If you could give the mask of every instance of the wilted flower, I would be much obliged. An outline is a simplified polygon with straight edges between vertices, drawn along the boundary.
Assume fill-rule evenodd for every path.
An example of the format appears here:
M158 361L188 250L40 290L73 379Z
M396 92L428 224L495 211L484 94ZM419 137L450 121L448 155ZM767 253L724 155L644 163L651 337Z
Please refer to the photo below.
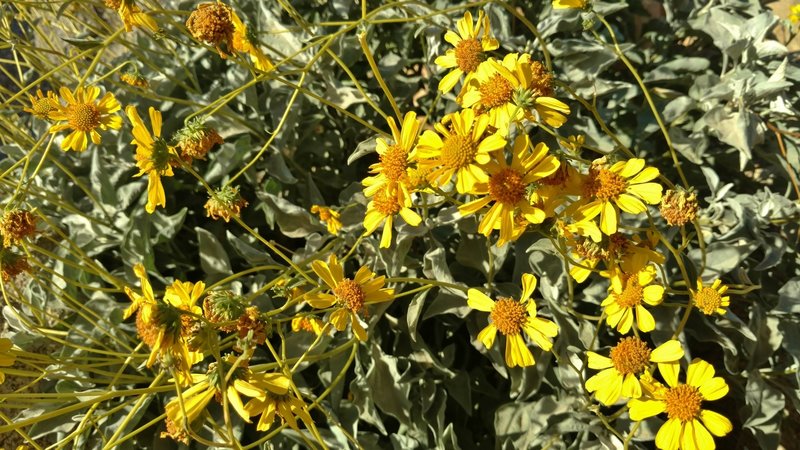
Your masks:
M233 47L233 34L234 30L233 15L233 10L227 5L218 1L217 2L201 3L197 7L190 15L186 23L186 27L194 38L214 46L222 58L226 58L226 53L219 47L224 43L230 52Z
M149 87L149 81L144 77L137 72L126 72L121 75L120 78L121 81L131 86L138 87L143 89Z
M174 138L176 145L181 151L181 157L187 162L191 162L192 159L204 159L209 151L215 144L222 145L224 141L215 128L205 125L205 118L194 118L175 134Z
M699 207L696 193L694 192L667 190L661 199L660 210L662 216L670 226L681 226L693 221L696 218Z
M5 212L0 222L0 232L3 237L3 246L7 248L19 243L25 238L34 235L36 230L37 217L29 211L14 209Z
M340 213L328 207L317 205L312 205L311 210L310 208L311 213L317 214L322 222L326 224L328 232L333 235L337 235L343 225L339 219Z
M247 206L248 202L242 198L237 187L232 187L227 185L212 194L205 205L207 216L217 220L222 217L228 223L232 217L238 217L242 208Z

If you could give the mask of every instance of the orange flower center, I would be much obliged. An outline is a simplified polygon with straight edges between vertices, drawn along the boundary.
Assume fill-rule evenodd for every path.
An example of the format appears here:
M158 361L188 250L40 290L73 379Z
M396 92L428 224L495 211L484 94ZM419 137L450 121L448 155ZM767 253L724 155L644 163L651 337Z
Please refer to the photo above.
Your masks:
M379 157L383 167L382 172L389 181L397 182L406 175L408 156L407 151L398 145L393 145L388 147L384 153Z
M520 333L528 318L527 312L523 304L511 298L501 297L496 302L490 314L490 318L501 334L506 335L515 335Z
M402 206L395 195L389 195L385 189L380 189L372 199L374 208L384 216L391 216L399 213L402 208Z
M589 177L584 188L584 194L588 197L595 197L602 200L607 200L612 198L616 198L620 194L624 193L627 187L627 183L623 177L616 173L605 169L590 169Z
M710 287L704 287L694 294L694 300L695 304L701 311L707 315L713 314L722 304L722 297L718 291Z
M482 60L483 50L481 43L476 38L462 40L455 46L455 56L458 67L465 73L470 73L475 71Z
M535 97L542 97L540 96L551 97L553 94L553 76L541 62L537 61L533 61L530 66L532 77L528 90L532 92Z
M523 178L521 174L512 168L506 168L491 176L488 185L489 193L492 199L498 202L506 204L514 205L525 198L526 186L523 182Z
M353 280L346 278L339 282L333 292L336 297L338 302L354 313L358 312L363 308L365 299L365 293L359 284Z
M615 368L623 375L641 373L647 368L650 359L651 351L645 342L636 337L632 336L620 340L616 346L610 351L610 357Z
M320 208L318 211L319 216L322 221L329 221L332 217L331 210L328 208Z
M443 165L452 169L460 169L467 166L473 161L477 151L477 146L472 140L470 136L463 136L456 134L450 134L444 141L441 153L441 160Z
M75 130L84 131L84 132L93 130L99 126L101 115L99 110L92 104L74 104L69 106L68 111L68 122L70 127Z
M232 21L230 8L226 5L219 3L209 3L205 4L201 4L196 10L192 12L186 24L187 27L193 36L197 39L217 45L224 41L228 41L231 37L234 30L234 26Z
M499 74L495 74L487 81L480 84L479 89L481 97L481 104L485 107L491 109L509 103L512 98L514 89L510 82L506 78Z
M622 293L616 295L616 301L622 308L631 308L640 305L643 299L643 287L639 285L637 277L635 275L628 279Z
M698 417L701 411L701 404L703 399L698 388L688 385L680 385L666 390L664 399L666 403L666 409L669 419L677 418L682 422L686 422L694 419Z

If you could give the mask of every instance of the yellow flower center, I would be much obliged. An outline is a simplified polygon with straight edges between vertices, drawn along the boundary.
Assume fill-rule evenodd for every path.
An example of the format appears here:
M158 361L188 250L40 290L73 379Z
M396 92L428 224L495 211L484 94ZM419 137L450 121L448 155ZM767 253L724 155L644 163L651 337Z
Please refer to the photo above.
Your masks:
M37 116L46 118L49 114L49 113L55 109L51 100L51 99L45 97L37 99L32 102L32 107L33 113Z
M610 357L615 368L623 375L632 374L637 374L643 372L648 366L651 353L650 349L645 342L636 337L632 336L620 340L618 344L611 350Z
M228 6L220 3L210 3L206 4L201 4L196 10L192 12L186 24L187 28L195 38L210 43L217 45L224 41L228 41L231 37L234 30L234 26L231 17L231 11Z
M481 103L484 107L489 109L504 105L510 102L512 98L514 90L512 85L506 78L499 74L495 74L487 81L480 84L479 89L481 97Z
M68 111L68 122L70 127L75 130L84 131L84 132L93 130L99 126L101 115L99 110L92 104L74 104L69 106Z
M490 318L501 334L506 335L514 335L519 334L528 318L527 312L523 304L511 298L502 297L497 300L490 314Z
M465 73L470 73L475 71L482 60L483 50L481 43L477 39L473 38L471 39L465 39L458 43L455 48L455 56L458 67Z
M707 315L713 314L722 304L722 297L718 291L710 287L704 287L694 294L694 300L695 304L701 311Z
M379 157L383 167L382 172L388 180L397 182L406 175L408 155L407 151L398 145L393 145L388 147L384 153Z
M338 302L343 305L352 312L356 313L360 311L364 305L365 297L365 293L359 284L353 280L346 278L339 282L334 290L334 294L336 297Z
M506 204L514 205L525 198L526 186L523 182L523 178L521 174L512 168L506 168L491 176L488 184L489 194L495 201Z
M665 393L664 399L666 404L666 409L669 419L677 418L682 422L686 422L694 419L698 417L701 411L701 403L703 399L698 388L688 385L681 385L668 389Z
M627 187L627 183L623 177L616 173L605 169L591 169L588 179L584 188L584 194L588 197L595 197L602 200L606 200L617 197L620 194L624 193Z
M643 287L639 285L637 277L635 275L628 279L622 293L616 295L616 301L622 308L631 308L640 305L643 299Z
M467 166L473 161L477 151L477 146L472 140L470 136L463 136L456 134L450 134L444 141L441 153L441 160L443 165L452 169L459 169Z
M332 217L331 210L328 208L320 208L318 212L320 219L320 220L328 222Z
M373 207L384 216L391 216L399 213L402 208L402 206L395 195L387 195L386 189L382 189L377 192L373 198Z

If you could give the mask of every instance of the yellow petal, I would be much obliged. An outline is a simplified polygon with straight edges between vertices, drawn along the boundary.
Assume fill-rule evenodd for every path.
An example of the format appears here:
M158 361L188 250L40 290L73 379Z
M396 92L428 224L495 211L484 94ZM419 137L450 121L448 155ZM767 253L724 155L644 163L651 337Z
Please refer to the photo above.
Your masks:
M522 276L522 295L520 301L525 301L529 299L536 287L537 283L536 277L532 274L528 273L524 273Z
M637 323L639 330L645 332L649 332L655 329L655 322L653 317L651 313L641 305L637 305L636 309Z
M688 367L686 384L699 388L714 377L715 371L712 365L705 361L696 357Z
M679 448L683 425L679 419L675 418L673 419L669 419L659 430L656 436L656 445L659 449L666 450L676 450Z
M629 407L629 413L631 420L640 421L659 414L665 411L666 403L662 401L654 400L643 400L633 399L628 403Z
M490 324L480 331L477 338L487 349L492 347L495 338L497 333L497 329L494 324Z
M524 367L534 365L535 362L532 354L519 334L515 334L506 336L506 341L505 356L506 362L509 367L519 366Z
M700 418L709 431L713 434L720 437L726 435L732 431L733 427L731 422L729 419L722 415L713 411L706 410L702 410L700 414Z
M704 382L699 388L699 391L703 398L710 401L717 400L725 396L729 392L729 387L723 378L719 377L714 377Z
M479 290L475 289L468 289L468 305L472 308L481 311L487 312L491 312L495 305L495 302Z
M613 367L613 363L611 359L607 357L603 356L591 351L586 352L588 359L587 363L589 368L598 370L605 369Z

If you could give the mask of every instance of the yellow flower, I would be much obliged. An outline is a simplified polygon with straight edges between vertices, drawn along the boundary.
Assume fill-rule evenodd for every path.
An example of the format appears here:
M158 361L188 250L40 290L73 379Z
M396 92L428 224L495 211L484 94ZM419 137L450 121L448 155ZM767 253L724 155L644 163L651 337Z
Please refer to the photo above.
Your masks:
M137 311L136 323L137 331L141 340L150 347L151 351L145 366L150 367L158 360L172 368L175 376L182 385L191 381L191 367L203 359L202 353L189 350L187 342L188 333L185 329L185 320L192 317L185 313L201 314L202 310L194 304L204 289L204 283L193 283L177 281L168 289L163 302L156 300L145 269L141 264L136 264L134 270L141 283L141 296L125 286L125 291L133 303L124 313L125 320Z
M607 167L604 160L594 161L584 182L582 202L587 202L578 209L577 214L580 220L590 220L600 214L600 229L606 234L610 235L617 232L620 213L620 209L631 214L640 214L646 212L647 208L644 202L654 205L660 202L662 194L662 187L659 183L650 182L660 175L658 169L651 167L645 167L645 160L638 158L634 158L627 161L621 161Z
M518 122L524 117L532 121L540 121L557 128L566 123L566 115L570 113L569 106L553 97L553 78L549 71L538 61L532 61L529 54L510 53L500 62L490 59L480 65L474 77L466 84L458 99L462 107L476 109L478 113L489 114L489 124L507 134L511 122ZM538 120L533 116L532 111L538 113Z
M108 92L97 102L101 90L95 86L85 87L78 87L74 94L67 87L62 87L59 91L62 98L67 102L66 106L60 104L57 110L49 113L49 118L58 122L67 121L52 126L49 132L54 133L69 129L74 130L61 141L61 148L67 150L84 151L87 147L89 138L95 144L101 143L101 137L97 130L116 129L120 129L122 125L122 119L113 112L120 110L120 105L112 93Z
M557 170L560 163L556 157L547 154L549 149L544 143L540 143L531 151L528 135L522 134L515 139L511 166L507 164L503 156L497 161L492 161L486 166L489 173L489 182L475 184L472 193L484 196L458 207L462 215L474 214L489 204L493 203L479 224L478 232L488 237L494 229L500 229L500 237L497 245L501 246L512 239L515 227L515 216L518 212L527 222L535 224L542 223L546 216L545 211L532 205L527 194L529 186L538 180L551 174Z
M499 45L498 41L491 36L490 24L489 19L483 11L479 11L477 23L473 25L473 15L467 10L457 24L458 33L448 30L445 35L445 40L455 47L452 49L448 49L445 54L434 59L435 64L445 69L453 69L440 80L438 89L445 93L450 92L460 79L462 75L467 74L465 81L468 81L484 58L485 53L497 49Z
M410 197L409 189L414 189L410 182L408 172L410 168L410 164L415 158L414 148L423 121L417 119L416 112L407 112L404 117L401 130L399 130L393 117L389 117L387 121L392 133L394 142L391 146L382 138L378 138L376 142L376 150L379 156L379 162L370 166L370 171L374 176L367 177L361 182L365 187L364 192L367 197L372 197L380 190L389 190L394 186L398 187L396 193L401 203Z
M119 76L120 80L125 83L131 86L140 88L145 89L149 87L149 81L143 76L137 72L127 72Z
M638 421L663 413L667 414L667 420L658 431L655 441L657 448L664 450L714 450L716 446L712 436L723 436L731 432L733 428L729 419L718 413L702 408L703 401L716 401L728 394L729 388L723 378L714 376L716 370L708 363L696 357L688 367L686 384L679 384L676 379L666 380L669 386L654 390L650 395L640 399L633 399L628 403L631 420Z
M11 366L15 363L16 356L9 351L13 348L13 343L10 339L4 338L0 338L0 367L6 367ZM5 378L5 374L0 370L0 385L4 382Z
M469 193L476 182L488 183L488 176L480 166L490 162L490 152L504 148L506 140L498 131L484 138L489 124L489 117L485 115L476 116L473 110L467 109L447 116L444 123L436 123L435 128L438 133L428 130L421 135L417 149L418 164L422 170L429 170L428 179L434 187L440 187L450 182L453 176L456 175L456 188L459 193ZM450 127L445 126L448 119Z
M537 281L535 276L531 274L522 274L522 295L519 301L510 298L502 297L494 301L477 289L468 289L468 305L474 309L490 313L491 322L478 334L477 338L487 348L492 346L498 331L506 337L505 356L506 363L509 367L534 365L535 361L522 336L523 331L540 347L547 352L552 349L552 343L549 338L557 336L559 328L555 323L537 316L536 303L530 298L536 286Z
M316 317L315 316L302 316L294 317L291 322L291 328L293 332L305 331L311 333L313 333L318 336L322 334L325 325L324 322Z
M352 325L353 332L360 341L365 341L367 337L366 332L360 321L359 315L368 304L390 301L394 299L394 289L384 288L385 276L376 277L372 271L366 267L361 267L353 279L344 277L343 270L335 255L331 255L328 262L316 261L312 262L312 269L320 277L333 293L309 293L306 298L308 304L314 308L324 308L335 307L329 319L336 329L342 331L347 327L348 318Z
M654 266L649 265L643 269L629 275L619 271L611 275L610 295L600 304L604 309L607 324L612 327L616 327L617 331L626 335L630 330L635 317L638 329L643 332L651 332L655 327L655 322L651 313L644 307L643 303L652 306L658 305L663 301L664 287L659 285L649 285L654 281L656 273Z
M328 232L333 235L338 235L338 232L342 229L342 224L340 220L340 213L328 207L313 204L310 210L312 214L317 214L322 222L326 224Z
M210 364L206 374L191 374L192 386L183 392L178 392L179 396L169 401L165 407L167 419L167 435L179 440L183 440L185 430L189 430L191 423L195 421L206 408L209 402L214 398L222 403L222 376L226 377L225 392L228 403L246 422L251 423L250 414L246 409L241 395L256 398L264 398L266 394L263 389L255 384L256 377L251 372L246 365L239 365L230 373L236 358L228 354L221 360L220 364L214 363Z
M256 374L252 381L254 385L264 390L266 396L252 399L245 405L245 409L251 416L262 415L255 428L259 431L268 431L272 426L277 415L281 420L294 430L299 431L297 418L305 423L308 428L313 428L313 421L304 402L300 399L289 393L290 380L281 374Z
M730 304L730 297L725 295L728 289L728 285L723 285L720 279L715 280L711 286L704 286L702 280L698 277L697 284L697 290L692 293L693 304L706 315L711 315L715 313L722 315L726 313L726 309Z
M231 17L234 29L232 39L232 46L234 50L248 54L256 69L261 71L268 72L274 70L274 66L270 60L258 46L255 37L251 35L247 27L233 10L231 10Z
M137 166L140 170L136 176L148 175L148 199L145 210L152 214L157 206L166 207L166 198L163 186L161 182L161 176L173 176L171 161L178 156L174 148L168 145L161 136L162 120L161 112L152 107L148 109L153 133L151 134L144 124L134 106L130 105L126 107L127 116L133 125L133 132L134 140L130 143L135 143L137 147L135 157Z
M410 209L411 203L410 197L401 203L399 199L400 195L394 193L400 188L396 186L387 187L394 190L380 190L376 192L374 196L368 204L363 224L366 230L366 234L372 234L383 222L384 224L380 245L381 248L388 248L391 244L394 216L399 214L410 226L417 226L421 223L422 219L417 213Z
M552 0L552 7L555 9L586 9L589 2L586 0Z
M792 24L796 25L800 24L800 4L796 4L791 7L791 12L789 18Z
M597 399L605 405L610 406L617 402L620 397L637 398L642 397L642 386L636 376L647 371L650 363L657 363L660 371L665 378L671 377L673 383L677 382L679 362L685 353L677 340L670 340L652 350L648 345L637 337L631 336L623 338L611 349L609 357L602 356L592 351L587 352L589 368L601 371L587 380L585 385L588 392L594 392Z
M62 107L55 92L49 91L44 95L41 89L37 89L36 96L28 94L29 101L31 102L31 108L24 108L23 110L41 119L49 120L52 113Z
M154 33L158 32L159 28L156 22L149 14L145 13L136 5L134 0L121 0L119 5L117 11L124 25L126 32L130 32L135 27L146 29Z

